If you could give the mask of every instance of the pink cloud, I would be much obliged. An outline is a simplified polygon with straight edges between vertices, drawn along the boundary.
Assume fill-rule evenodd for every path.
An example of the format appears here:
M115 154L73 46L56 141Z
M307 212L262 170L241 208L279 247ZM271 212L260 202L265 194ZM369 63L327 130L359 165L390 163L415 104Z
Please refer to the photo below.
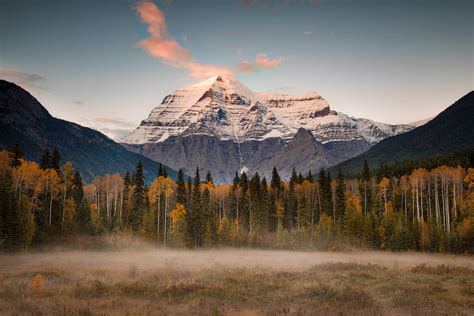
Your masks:
M178 68L182 68L188 70L192 77L200 79L208 78L220 74L230 76L234 76L236 72L255 72L264 69L276 68L280 66L285 59L281 57L274 59L269 58L266 54L258 54L254 62L242 61L233 68L225 66L220 66L208 64L202 64L195 60L190 51L182 46L169 35L166 20L163 13L154 3L148 1L138 2L136 8L139 16L142 21L148 25L148 30L150 37L137 43L149 54L160 59L164 63ZM188 40L187 36L182 39Z
M84 101L76 100L78 101L74 101L73 104L74 105L78 107L82 107L86 106L86 103Z
M256 66L260 68L276 68L280 66L283 62L285 59L281 57L274 59L269 58L266 54L257 54L255 62Z
M257 54L254 62L244 60L235 66L239 72L247 73L252 72L256 72L263 69L269 69L276 68L282 65L286 58L281 57L273 59L262 53Z
M142 21L148 25L148 30L150 37L139 42L139 45L152 56L160 58L165 63L175 67L187 69L191 74L192 77L201 79L210 77L219 74L223 74L232 75L232 71L228 68L223 66L218 66L198 63L193 57L191 53L188 49L182 47L176 40L172 39L168 32L165 18L161 10L153 3L145 1L138 3L137 8L138 13Z
M5 79L10 81L16 84L26 90L32 92L41 92L48 89L45 88L46 79L39 75L25 72L14 69L2 67L0 65L0 79Z

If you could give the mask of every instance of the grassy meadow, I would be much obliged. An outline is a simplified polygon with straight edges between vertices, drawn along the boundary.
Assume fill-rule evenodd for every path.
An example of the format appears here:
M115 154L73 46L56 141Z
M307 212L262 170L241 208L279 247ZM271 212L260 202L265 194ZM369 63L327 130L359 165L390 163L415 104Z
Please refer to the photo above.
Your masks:
M470 315L474 314L474 259L468 256L404 253L361 252L347 253L304 252L253 250L211 250L193 251L145 249L138 251L61 251L0 256L0 313L16 315L154 315L158 314L235 315L310 315L314 314L353 315L389 314L440 315L449 314Z

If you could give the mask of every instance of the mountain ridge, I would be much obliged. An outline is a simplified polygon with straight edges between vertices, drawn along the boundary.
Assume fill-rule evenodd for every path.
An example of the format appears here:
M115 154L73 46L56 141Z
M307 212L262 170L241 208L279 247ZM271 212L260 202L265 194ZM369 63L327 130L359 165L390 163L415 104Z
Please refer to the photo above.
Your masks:
M85 127L78 124L53 117L42 104L27 91L13 83L0 79L0 133L2 137L0 141L0 149L10 150L15 143L19 143L27 159L39 161L43 150L47 147L58 147L62 155L62 161L72 161L76 169L80 171L86 181L90 181L94 176L108 173L133 171L138 160L142 161L147 182L155 177L158 170L158 163L145 157L130 152L101 133L93 129ZM177 173L169 167L169 174L175 178Z
M152 143L165 141L169 136L183 135L183 136L204 134L217 136L220 140L232 140L236 142L242 142L250 140L261 140L271 137L276 137L287 140L291 139L300 127L304 128L312 132L316 139L321 142L342 141L364 139L370 144L374 144L384 138L410 130L414 126L407 124L397 124L393 125L377 122L367 119L355 118L331 109L326 99L313 91L298 95L285 94L272 92L255 92L245 86L235 79L218 75L198 83L181 88L166 96L160 104L152 109L148 118L143 120L138 128L120 140L121 143L134 144Z
M452 153L461 150L474 148L474 91L470 91L425 124L405 133L388 138L380 142L367 151L359 155L332 167L333 170L341 169L342 171L353 173L362 167L364 160L368 161L370 167L375 167L380 165L398 161L418 159L433 156Z

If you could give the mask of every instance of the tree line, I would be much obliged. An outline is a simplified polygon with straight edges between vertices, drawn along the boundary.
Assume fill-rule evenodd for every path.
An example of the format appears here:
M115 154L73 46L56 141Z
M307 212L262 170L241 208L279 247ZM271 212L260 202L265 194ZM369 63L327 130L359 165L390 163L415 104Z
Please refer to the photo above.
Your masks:
M84 184L80 174L69 161L62 165L59 149L45 150L40 163L25 160L18 145L10 151L0 151L0 247L7 251L26 250L32 246L44 244L60 236L75 234L97 235L122 232L141 237L161 246L197 248L222 246L334 250L356 248L392 250L413 250L439 252L474 252L474 168L442 165L432 169L416 168L403 176L384 176L373 174L366 161L358 177L345 177L340 170L334 178L326 169L320 169L317 178L310 173L304 176L294 170L289 181L283 181L274 167L270 180L255 174L250 177L245 173L236 174L231 184L215 184L209 172L203 178L197 167L192 179L179 170L176 182L169 178L165 167L160 166L155 179L147 187L144 176L142 163L138 162L134 171L121 175L117 173L98 176L89 184Z

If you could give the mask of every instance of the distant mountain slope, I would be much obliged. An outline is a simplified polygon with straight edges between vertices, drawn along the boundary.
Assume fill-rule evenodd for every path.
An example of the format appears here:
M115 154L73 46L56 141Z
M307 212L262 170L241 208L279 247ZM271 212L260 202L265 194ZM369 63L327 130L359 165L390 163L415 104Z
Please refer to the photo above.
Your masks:
M144 166L146 180L150 181L156 176L158 169L158 163L140 155L130 152L101 133L92 129L73 123L52 117L46 109L30 94L19 86L4 80L0 80L0 149L10 149L15 143L19 142L27 159L38 161L45 147L58 147L62 155L62 161L72 161L76 169L80 171L85 180L91 180L94 176L106 173L113 173L118 172L123 174L126 170L133 171L137 161L141 160ZM176 171L168 169L171 177L176 178Z
M405 160L409 160L445 154L465 149L470 149L474 148L474 91L471 91L446 109L426 124L416 128L406 133L390 137L380 142L364 153L330 168L334 171L338 169L351 173L355 172L362 167L364 160L367 160L371 167L375 167L382 164Z

